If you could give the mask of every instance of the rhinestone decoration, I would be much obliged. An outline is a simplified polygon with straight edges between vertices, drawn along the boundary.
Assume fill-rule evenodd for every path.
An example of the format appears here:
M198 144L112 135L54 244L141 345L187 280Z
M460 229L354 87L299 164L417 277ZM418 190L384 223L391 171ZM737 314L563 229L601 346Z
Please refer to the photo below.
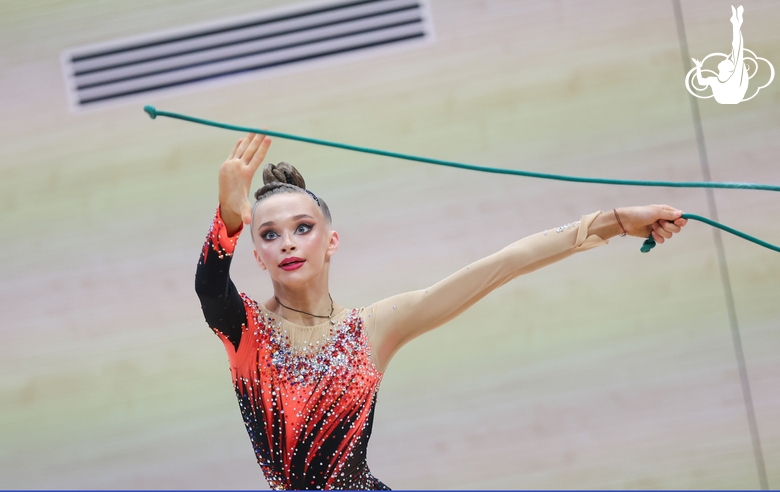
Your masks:
M308 329L290 323L263 309L248 296L240 293L246 317L234 342L216 328L227 349L234 386L243 420L258 462L270 487L276 489L388 489L371 474L366 462L366 450L371 433L377 392L383 376L371 362L371 348L358 310L353 310L338 321L331 319L321 337L310 340L315 332L308 331L308 342L291 344L293 331ZM211 256L212 261L228 259L232 256L239 234L229 237L218 209L205 242L199 264L204 266Z
M238 233L231 237L227 235L226 227L220 216L219 209L218 209L213 220L208 233L206 241L203 247L203 261L207 261L209 251L213 250L218 256L221 259L232 256L234 250L239 236Z
M247 430L259 463L270 486L275 489L385 489L384 484L371 475L366 462L366 450L371 431L376 395L382 376L370 359L371 349L358 310L354 310L334 325L327 324L330 331L315 341L292 346L290 330L301 329L266 312L247 296L243 295L249 322L236 355L242 362L233 367L236 393Z
M560 233L567 229L571 227L573 228L578 226L579 225L581 221L574 221L576 222L571 222L558 227L555 230L556 233Z

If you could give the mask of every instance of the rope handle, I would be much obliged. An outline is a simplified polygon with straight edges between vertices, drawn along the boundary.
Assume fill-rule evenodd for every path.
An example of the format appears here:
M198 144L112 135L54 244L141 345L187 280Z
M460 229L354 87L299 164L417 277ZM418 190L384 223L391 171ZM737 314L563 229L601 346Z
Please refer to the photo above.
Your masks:
M720 223L714 221L705 217L693 214L683 214L681 218L699 221L727 232L776 252L780 252L780 247L774 245L766 242ZM653 249L657 244L651 235L644 242L640 249L641 253L646 253Z

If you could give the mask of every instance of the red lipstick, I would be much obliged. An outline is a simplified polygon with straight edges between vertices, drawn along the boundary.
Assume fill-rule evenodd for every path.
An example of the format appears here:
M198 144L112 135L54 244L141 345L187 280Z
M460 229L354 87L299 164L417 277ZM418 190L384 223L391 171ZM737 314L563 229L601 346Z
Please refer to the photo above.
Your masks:
M282 261L279 265L279 267L286 271L291 271L295 270L299 268L304 264L305 260L297 257L288 257Z

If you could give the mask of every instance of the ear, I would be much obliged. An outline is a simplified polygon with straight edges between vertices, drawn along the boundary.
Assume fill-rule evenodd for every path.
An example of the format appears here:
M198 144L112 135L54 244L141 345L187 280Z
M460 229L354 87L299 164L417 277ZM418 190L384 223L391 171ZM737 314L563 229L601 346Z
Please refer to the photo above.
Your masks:
M339 244L339 234L335 231L330 231L330 235L328 247L326 251L326 258L328 259L337 251Z
M263 270L267 270L267 268L263 262L260 258L258 254L256 248L253 252L255 259L259 267Z

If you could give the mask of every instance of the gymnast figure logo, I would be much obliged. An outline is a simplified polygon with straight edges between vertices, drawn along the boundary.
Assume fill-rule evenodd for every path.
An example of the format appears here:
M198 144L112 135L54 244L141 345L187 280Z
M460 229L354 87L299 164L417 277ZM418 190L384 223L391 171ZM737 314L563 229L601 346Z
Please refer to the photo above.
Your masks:
M732 49L731 54L715 53L709 54L702 60L692 59L696 66L687 73L685 80L686 87L690 93L696 97L704 99L712 97L720 104L737 104L751 99L757 95L759 91L770 84L774 77L774 67L769 61L758 56L753 52L745 47L741 31L744 10L741 5L736 9L732 6L732 15L730 19L733 28ZM756 88L752 95L746 97L750 80L758 73L759 61L765 62L770 72L769 80L763 85ZM717 67L719 73L706 69L701 69L705 62L713 56L716 60L722 58ZM705 93L708 87L712 90L710 95L701 95L697 93ZM702 77L702 73L708 73L715 76Z

